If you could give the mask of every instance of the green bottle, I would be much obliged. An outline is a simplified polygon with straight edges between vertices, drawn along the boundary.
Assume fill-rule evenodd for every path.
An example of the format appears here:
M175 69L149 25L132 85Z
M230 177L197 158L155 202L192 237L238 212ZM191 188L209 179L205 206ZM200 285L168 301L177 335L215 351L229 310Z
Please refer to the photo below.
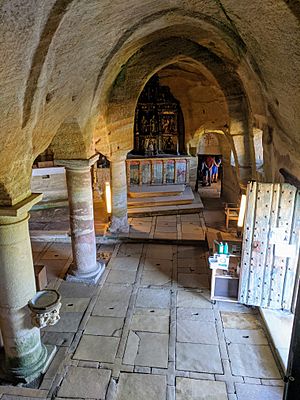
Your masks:
M228 243L226 242L225 241L224 246L223 253L227 255L228 255L229 250L228 247Z
M218 253L221 254L225 253L224 252L224 247L223 242L220 242L218 249Z

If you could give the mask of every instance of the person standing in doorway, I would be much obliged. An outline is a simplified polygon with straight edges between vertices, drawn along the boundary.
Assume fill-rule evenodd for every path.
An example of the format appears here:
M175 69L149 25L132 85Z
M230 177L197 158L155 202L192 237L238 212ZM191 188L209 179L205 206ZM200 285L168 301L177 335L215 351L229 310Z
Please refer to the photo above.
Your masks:
M202 166L203 182L203 186L211 186L211 174L212 168L214 164L214 160L211 156L207 156L204 161Z
M218 172L221 162L222 161L218 158L214 159L213 157L214 161L211 172L211 182L213 183L217 183L218 179Z

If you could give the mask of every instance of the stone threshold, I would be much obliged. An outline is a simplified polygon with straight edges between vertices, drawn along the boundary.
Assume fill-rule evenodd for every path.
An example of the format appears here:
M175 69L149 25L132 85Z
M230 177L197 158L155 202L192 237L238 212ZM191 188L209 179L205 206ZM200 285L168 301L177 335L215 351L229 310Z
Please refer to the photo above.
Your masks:
M260 308L259 306L259 311L261 315L265 325L268 334L271 340L274 352L284 373L286 373L291 338L293 325L294 315L291 313L285 312L281 310L275 310Z

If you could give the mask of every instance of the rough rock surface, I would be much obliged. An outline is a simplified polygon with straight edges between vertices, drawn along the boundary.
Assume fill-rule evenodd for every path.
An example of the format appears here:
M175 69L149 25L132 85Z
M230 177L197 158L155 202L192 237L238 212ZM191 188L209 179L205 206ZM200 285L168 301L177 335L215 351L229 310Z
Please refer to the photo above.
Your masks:
M0 113L0 205L13 205L30 194L31 167L35 158L51 144L56 158L89 158L97 150L111 157L129 151L133 144L133 112L139 93L150 76L169 64L190 63L199 68L199 80L208 86L206 102L214 101L216 107L200 117L191 112L186 120L189 138L197 138L204 126L215 128L222 123L228 125L229 135L243 137L240 141L233 140L231 145L238 154L237 176L247 171L243 179L255 175L255 158L252 140L253 129L261 130L265 161L262 179L280 180L279 168L284 168L300 179L299 156L300 101L299 48L300 44L299 7L297 2L254 0L247 4L233 0L211 0L193 1L171 0L167 2L129 0L125 3L102 0L23 0L19 1L3 0L0 7L0 86L1 96ZM201 109L196 86L182 95L182 102ZM174 90L178 93L185 78L184 70ZM194 53L188 50L189 46L199 47ZM181 51L184 46L188 53ZM245 147L236 144L242 142Z

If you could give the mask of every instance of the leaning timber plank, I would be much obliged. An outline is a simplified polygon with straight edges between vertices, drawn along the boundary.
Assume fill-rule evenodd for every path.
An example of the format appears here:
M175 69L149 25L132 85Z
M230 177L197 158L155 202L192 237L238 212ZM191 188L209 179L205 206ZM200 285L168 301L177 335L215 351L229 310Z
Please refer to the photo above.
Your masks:
M261 306L264 279L265 265L265 260L267 252L268 236L268 227L271 211L271 205L273 190L272 192L273 184L261 183L257 183L256 209L254 225L253 238L251 253L249 283L248 292L250 289L249 296L252 305Z
M250 270L250 266L252 250L252 243L254 227L254 223L256 200L257 182L249 182L247 189L247 206L246 210L244 227L243 242L242 250L241 267L240 275L239 298L239 302L246 304L250 304L252 298L252 294L248 291Z
M282 184L281 187L280 197L280 201L278 209L278 228L284 228L286 237L284 238L283 243L289 244L290 242L291 230L293 225L294 207L296 190L297 189L288 184ZM285 279L286 275L287 263L289 257L288 253L286 256L276 256L276 252L272 268L272 283L271 288L272 296L270 296L270 301L269 303L271 308L280 309L282 308L282 299L284 291ZM296 274L296 270L294 270L294 274ZM276 249L276 243L275 246Z
M300 192L298 189L295 195L295 202L293 222L293 226L291 231L290 244L294 244L296 249L295 253L295 257L288 259L286 273L284 290L282 302L282 308L294 312L295 305L297 293L297 290L295 290L295 282L299 280L300 271L298 268L298 264L300 245L300 237L299 239L300 231Z
M272 267L274 259L274 244L270 243L269 237L268 240L267 250L265 264L265 271L263 285L263 291L261 305L263 307L269 307L271 287L272 277ZM269 223L269 236L271 232L277 227L277 215L280 198L280 184L274 184L273 188L270 218Z

